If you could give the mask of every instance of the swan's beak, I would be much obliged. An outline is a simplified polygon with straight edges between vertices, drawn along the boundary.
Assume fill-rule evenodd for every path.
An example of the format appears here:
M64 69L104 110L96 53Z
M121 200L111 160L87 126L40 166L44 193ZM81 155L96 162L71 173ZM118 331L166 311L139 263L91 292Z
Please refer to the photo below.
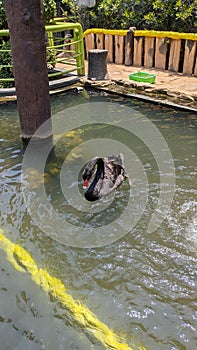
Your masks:
M87 189L89 184L88 185L88 180L84 180L83 185L83 189Z

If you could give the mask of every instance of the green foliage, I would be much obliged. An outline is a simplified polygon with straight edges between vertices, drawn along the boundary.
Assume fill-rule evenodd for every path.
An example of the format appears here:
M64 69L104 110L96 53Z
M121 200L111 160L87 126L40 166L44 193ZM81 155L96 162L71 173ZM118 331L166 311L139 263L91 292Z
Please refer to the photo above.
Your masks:
M43 0L44 11L44 15L45 23L49 23L51 19L52 20L56 15L56 4L54 0Z
M46 49L46 55L47 61L47 65L49 69L54 68L56 63L56 50L51 49L47 48Z
M80 8L77 4L77 0L62 0L62 9L69 21L80 21L85 29L94 27L110 29L125 29L134 26L138 29L143 29L164 30L182 32L197 32L197 0L155 0L151 1L147 0L97 0L95 8Z
M62 5L62 11L65 16L71 21L71 20L75 20L78 19L79 15L79 7L77 3L77 0L63 0L61 1Z
M101 27L115 29L128 28L131 26L135 26L139 29L145 29L164 30L182 32L195 32L197 27L197 0L154 0L155 1L139 0L97 0L97 5L90 13L90 27Z
M45 23L49 23L49 21L55 17L56 13L56 5L55 0L43 0L44 11L44 15ZM4 1L6 0L0 0L0 29L7 29L8 27L6 19L6 16L4 6Z
M197 7L197 0L190 1L172 0L156 0L152 2L152 7L151 11L144 15L146 26L148 29L163 30L168 30L180 32L195 32L197 15L196 11Z
M77 0L61 0L61 6L62 12L69 22L80 22L82 25L84 30L88 28L95 27L115 29L126 29L132 26L136 26L137 29L147 29L164 30L182 32L197 32L197 0L124 0L96 0L96 6L92 8L79 7ZM48 23L56 14L56 4L55 0L43 0L45 23ZM0 0L0 29L6 29L7 25L4 7L4 0Z
M89 13L89 27L100 27L112 29L125 29L135 25L137 29L145 29L164 30L182 32L195 32L197 27L197 0L156 0L152 1L144 0L97 0L97 5L92 9L86 9Z
M5 13L4 4L4 0L0 0L0 29L6 29L7 27L7 22Z
M82 24L84 30L88 28L86 21L88 10L84 8L80 8L78 5L78 4L77 0L62 0L61 2L62 4L62 8L61 6L62 13L69 22L78 22Z
M103 0L97 2L97 5L90 13L91 26L98 27L109 28L114 29L125 28L125 24L127 27L129 13L128 10L128 6L127 1L123 0Z
M3 78L13 78L13 77L12 58L10 50L10 43L8 42L3 41L1 45L1 49L5 50L2 52L0 52L0 60L1 64L0 65L0 77ZM0 82L0 88L5 87L10 87L14 84L12 82L8 82L4 81L6 82ZM4 67L5 66L7 67Z

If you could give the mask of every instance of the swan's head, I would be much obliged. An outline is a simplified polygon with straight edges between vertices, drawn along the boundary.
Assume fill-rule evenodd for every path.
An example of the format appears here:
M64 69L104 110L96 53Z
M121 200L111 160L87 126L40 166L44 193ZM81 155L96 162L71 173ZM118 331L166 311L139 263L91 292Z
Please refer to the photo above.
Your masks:
M84 180L83 181L83 189L86 190L88 188L89 184L88 180L86 179Z
M89 185L89 181L92 176L93 172L92 170L86 167L84 171L82 176L83 178L83 188L86 189L87 189Z

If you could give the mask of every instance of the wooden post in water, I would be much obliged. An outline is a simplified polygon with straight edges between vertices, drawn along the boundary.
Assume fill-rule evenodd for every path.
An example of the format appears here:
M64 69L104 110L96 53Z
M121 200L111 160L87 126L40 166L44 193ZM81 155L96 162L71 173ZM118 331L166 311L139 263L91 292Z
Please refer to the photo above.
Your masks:
M51 118L49 91L48 76L46 58L46 43L44 22L42 0L5 0L5 8L10 34L11 45L17 98L17 103L21 127L22 139L28 141L31 139L36 131L44 122L49 121L40 130L39 134L35 139L43 140L52 136Z

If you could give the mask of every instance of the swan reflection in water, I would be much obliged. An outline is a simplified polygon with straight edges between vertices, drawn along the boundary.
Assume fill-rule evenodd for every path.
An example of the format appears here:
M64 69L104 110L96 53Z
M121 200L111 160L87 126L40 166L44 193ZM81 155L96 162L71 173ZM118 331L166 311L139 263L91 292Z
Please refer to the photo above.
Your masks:
M85 167L82 175L83 179L83 187L85 191L85 198L89 201L95 201L109 194L120 186L126 178L124 167L124 158L123 154L120 154L116 156L104 157L94 157Z

